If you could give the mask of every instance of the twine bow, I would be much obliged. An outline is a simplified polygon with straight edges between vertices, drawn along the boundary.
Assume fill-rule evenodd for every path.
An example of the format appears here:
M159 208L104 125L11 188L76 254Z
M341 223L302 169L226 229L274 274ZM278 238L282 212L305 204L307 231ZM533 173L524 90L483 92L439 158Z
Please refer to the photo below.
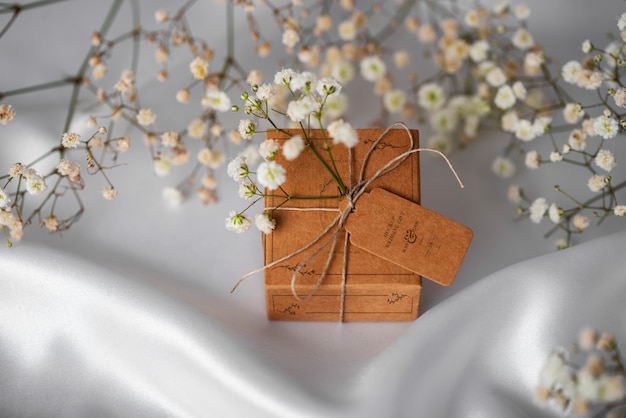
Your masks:
M327 233L332 232L313 253L297 264L292 274L291 283L292 294L299 301L307 301L316 293L326 276L334 255L340 233L345 223L360 197L364 194L372 182L394 170L412 154L425 151L436 153L444 158L462 189L464 186L453 166L445 154L438 150L429 148L413 148L415 141L411 132L407 125L402 122L395 122L387 128L374 142L364 157L357 183L352 186L352 152L349 148L349 183L345 207L334 209L339 213L328 226L314 238L302 247L260 268L253 270L241 277L229 292L233 293L241 283L253 275L278 265L290 258L307 250L320 242ZM384 165L369 178L365 178L365 171L370 157L382 139L386 136L388 132L396 126L400 126L407 132L410 142L409 150L393 158ZM310 261L316 257L330 244L330 248L324 267L316 284L306 297L301 297L296 290L297 274ZM339 320L343 322L344 316L349 234L346 230L344 238L344 252L342 268ZM287 208L281 207L276 210L328 210L328 208Z

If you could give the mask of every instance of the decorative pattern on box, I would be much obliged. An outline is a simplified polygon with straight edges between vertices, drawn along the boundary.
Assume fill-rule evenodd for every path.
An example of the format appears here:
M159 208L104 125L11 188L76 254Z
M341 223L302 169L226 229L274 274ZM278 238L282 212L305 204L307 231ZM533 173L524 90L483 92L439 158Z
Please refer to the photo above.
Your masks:
M337 185L312 153L304 152L295 161L287 161L279 154L276 160L287 169L287 181L281 186L289 195L314 199L295 199L285 202L283 197L266 197L266 208L282 207L274 212L277 226L272 234L264 236L264 252L266 265L305 246L324 230L339 214L338 208L344 200L339 198L321 199L341 195ZM421 289L421 276L348 243L347 272L343 312L345 321L412 320L417 318ZM344 259L344 231L340 232L334 255L321 285L307 301L301 301L293 296L291 286L292 276L296 266L319 248L326 240L326 235L309 249L288 259L279 265L265 270L265 287L268 319L295 320L340 320L342 270ZM395 169L372 182L368 189L381 188L418 204L420 197L419 174L419 158L417 153L412 153ZM333 148L334 161L344 183L348 186L357 182L365 155L384 131L383 129L359 129L360 143L350 151L341 145ZM393 158L411 149L408 133L403 129L393 129L388 132L375 148L369 158L364 177L369 178ZM329 250L330 245L297 272L296 292L302 299L312 292L324 268ZM311 133L322 157L326 156L320 130ZM267 132L267 138L283 141L288 137L277 131ZM414 139L413 149L418 147L418 131L411 131ZM352 176L349 161L350 152L352 160ZM289 132L296 135L301 132L294 130Z

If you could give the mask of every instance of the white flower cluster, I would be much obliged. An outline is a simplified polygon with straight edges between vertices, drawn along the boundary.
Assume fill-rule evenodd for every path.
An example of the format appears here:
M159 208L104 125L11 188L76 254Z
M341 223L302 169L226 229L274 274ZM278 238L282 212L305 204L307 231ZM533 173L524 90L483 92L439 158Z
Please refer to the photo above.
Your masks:
M594 407L603 406L614 406L626 397L626 378L614 337L609 334L599 335L593 328L585 328L580 334L578 343L574 352L568 353L563 350L557 350L550 354L546 363L539 374L539 382L536 392L536 400L543 405L551 402L561 410L570 412L579 416L584 416L590 413ZM580 366L576 365L576 359L586 355Z
M311 128L327 126L328 135L332 140L332 144L328 142L326 151L332 155L332 147L340 144L349 148L355 147L359 140L356 130L347 122L340 118L345 108L345 97L342 93L342 84L333 77L318 77L310 72L298 72L288 68L279 71L274 75L273 84L252 85L253 94L243 93L241 97L245 102L244 111L258 119L267 120L273 127L277 126L270 113L271 109L286 116L294 125L301 128L301 134L288 134L288 138L281 143L274 139L266 139L255 149L247 149L229 163L227 169L229 176L239 183L239 196L246 200L256 199L248 208L261 199L274 192L285 194L281 187L287 179L287 171L276 159L280 152L286 161L293 161L309 148L311 152L317 152L309 140ZM232 211L226 219L226 228L236 232L244 232L253 224L244 211ZM275 229L275 220L270 212L263 212L255 216L254 222L258 229L267 235ZM238 131L242 138L250 139L257 133L258 122L252 118L240 119ZM372 78L383 69L373 57L367 64L366 73ZM291 101L277 100L278 92L285 88L291 95ZM249 167L259 156L263 160L252 172ZM284 112L279 108L282 103Z

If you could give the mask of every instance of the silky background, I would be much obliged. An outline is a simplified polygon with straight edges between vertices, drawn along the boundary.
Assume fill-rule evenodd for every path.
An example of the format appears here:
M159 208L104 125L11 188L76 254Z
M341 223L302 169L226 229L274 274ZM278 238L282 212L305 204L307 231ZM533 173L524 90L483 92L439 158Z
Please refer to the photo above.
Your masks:
M163 179L152 174L150 155L139 139L110 176L119 194L114 201L104 201L98 192L104 185L102 178L90 177L82 197L87 210L79 223L59 236L29 226L22 243L0 252L0 417L537 417L554 415L532 403L539 371L552 347L570 342L582 326L591 325L614 333L625 343L624 223L612 219L584 234L572 250L554 252L554 238L543 239L548 222L538 227L526 220L516 221L513 207L506 200L507 184L493 177L489 164L507 142L503 137L491 132L450 158L466 186L461 190L441 159L421 156L422 204L473 229L475 237L454 284L447 288L425 281L420 318L412 323L334 323L270 322L266 319L261 275L251 278L232 295L228 292L240 276L262 264L261 241L256 231L238 236L223 229L227 211L243 207L229 178L221 171L220 203L206 208L194 200L174 208L161 198L161 189L177 184L179 172ZM102 23L110 1L77 0L23 13L0 41L0 92L74 74L89 47L90 34ZM560 62L581 58L580 43L587 38L603 46L606 32L615 32L617 17L626 10L624 1L532 0L529 26L537 42ZM16 120L0 128L0 169L18 161L28 162L57 143L63 124L70 89L57 89L2 100L18 109ZM140 74L155 71L150 52L140 65L139 88L158 113L157 127L186 125L189 117L183 105L159 113L159 106L171 102L177 86L164 87ZM200 0L189 19L217 49L225 43L223 20L225 5ZM263 69L267 78L277 69L278 51L265 61L253 58L244 21L238 15L237 50L243 66ZM534 172L521 170L513 179L550 200L554 180L547 181L550 166ZM349 115L355 126L368 120L356 103L371 102L368 85L355 82ZM156 8L177 9L181 1L139 1L143 21L150 27ZM119 33L130 26L130 5L124 4L110 34ZM567 172L559 182L581 186L586 180ZM181 58L170 65L170 72L186 73L187 62ZM72 129L83 133L84 114L79 114ZM430 67L414 56L415 70L427 72ZM126 64L112 64L111 77L116 77ZM620 160L613 176L624 178ZM265 15L269 33L280 39ZM618 136L612 149L624 151Z

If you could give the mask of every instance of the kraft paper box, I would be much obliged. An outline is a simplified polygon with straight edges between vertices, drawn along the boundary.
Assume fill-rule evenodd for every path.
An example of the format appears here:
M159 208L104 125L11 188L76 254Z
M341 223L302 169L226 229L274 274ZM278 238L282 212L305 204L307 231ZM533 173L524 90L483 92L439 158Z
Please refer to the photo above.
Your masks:
M412 320L417 318L422 285L420 276L348 243L347 274L344 299L343 321L389 321ZM340 320L341 291L345 230L342 229L338 237L334 255L322 283L307 301L298 300L292 293L292 275L298 264L322 246L330 232L309 249L265 270L265 289L268 318L274 320ZM271 234L263 236L265 266L307 245L329 226L339 213L336 209L344 199L285 200L281 197L267 197L265 204L266 208L282 207L273 212L277 227ZM338 186L312 153L306 149L295 161L287 161L279 154L275 160L287 169L287 181L281 186L290 196L303 197L336 196L340 194ZM368 189L380 188L419 204L420 194L418 153L413 153L395 169L372 182ZM368 160L364 177L369 178L389 161L410 149L410 137L405 129L395 129L389 131L377 145ZM330 244L299 270L296 276L295 290L301 298L305 298L314 290L327 259ZM359 143L352 151L352 185L357 182L365 155L382 133L383 129L359 129ZM332 148L336 166L345 184L349 184L349 152L342 144ZM322 158L330 164L327 154L323 149L323 139L319 130L311 133ZM269 131L266 137L281 142L288 138L278 131ZM413 148L418 148L418 131L412 130ZM299 134L294 129L291 134Z

